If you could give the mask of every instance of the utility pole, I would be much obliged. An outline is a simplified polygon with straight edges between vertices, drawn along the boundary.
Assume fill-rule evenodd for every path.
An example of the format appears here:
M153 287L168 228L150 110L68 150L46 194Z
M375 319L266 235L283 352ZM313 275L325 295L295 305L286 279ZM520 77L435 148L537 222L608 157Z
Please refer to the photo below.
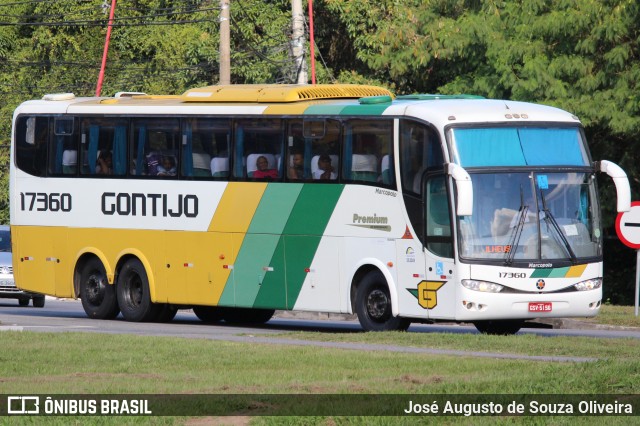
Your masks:
M96 89L96 97L101 96L102 85L106 66L110 37L113 24L116 5L116 0L112 0L107 30L105 42L103 52L103 56Z
M307 67L305 57L305 42L304 19L302 4L302 0L292 0L292 38L291 43L293 56L295 61L297 77L297 84L307 84L308 79L307 74Z
M221 10L220 17L220 30L219 53L219 84L224 85L229 85L230 84L230 5L230 0L220 0L220 6Z

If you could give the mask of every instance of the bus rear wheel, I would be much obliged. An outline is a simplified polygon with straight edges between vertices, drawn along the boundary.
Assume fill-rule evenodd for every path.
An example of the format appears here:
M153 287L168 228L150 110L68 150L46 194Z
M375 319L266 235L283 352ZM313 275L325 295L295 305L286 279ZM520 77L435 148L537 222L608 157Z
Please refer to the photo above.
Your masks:
M139 260L134 258L126 261L119 272L117 282L117 299L120 310L125 320L135 322L144 322L153 321L159 317L162 306L152 303L150 293L148 278L146 271L143 265Z
M34 296L32 299L33 306L37 308L43 308L45 305L45 296L43 295L41 296Z
M358 319L362 327L366 331L406 331L410 325L410 321L406 319L393 316L391 306L391 300L386 280L380 271L371 271L365 275L357 289L355 309Z
M178 308L173 305L169 304L159 304L159 311L156 318L152 320L160 323L165 323L170 322L174 319L178 312Z
M522 327L524 323L524 320L489 320L487 321L478 321L473 323L477 330L481 333L491 335L512 335L518 332Z
M96 319L113 319L119 314L119 309L114 286L109 284L106 275L105 269L100 260L96 258L92 258L83 265L80 275L80 296L84 310L88 317Z

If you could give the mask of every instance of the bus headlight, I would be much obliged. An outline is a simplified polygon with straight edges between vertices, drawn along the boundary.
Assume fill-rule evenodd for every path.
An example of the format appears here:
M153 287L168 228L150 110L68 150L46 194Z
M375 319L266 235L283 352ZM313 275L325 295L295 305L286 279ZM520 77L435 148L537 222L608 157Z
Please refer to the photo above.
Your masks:
M574 285L575 289L579 291L584 291L597 289L601 287L602 283L602 278L594 278L596 279L591 279L580 282Z
M475 280L470 280L462 279L462 285L466 288L471 290L484 292L497 293L501 291L505 287L495 283L483 281Z

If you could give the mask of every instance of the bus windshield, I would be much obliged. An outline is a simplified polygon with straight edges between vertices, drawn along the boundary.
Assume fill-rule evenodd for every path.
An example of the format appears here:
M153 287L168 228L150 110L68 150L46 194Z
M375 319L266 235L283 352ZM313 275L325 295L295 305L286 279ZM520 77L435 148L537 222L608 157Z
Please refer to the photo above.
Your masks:
M481 172L471 173L474 191L473 215L460 217L458 221L461 257L474 260L491 260L508 266L515 262L534 262L543 260L570 261L578 264L580 259L591 258L601 255L601 237L599 212L596 204L594 179L590 173L578 172Z
M466 168L475 167L491 167L554 166L589 166L589 161L582 136L578 127L493 127L471 128L453 128L455 162Z

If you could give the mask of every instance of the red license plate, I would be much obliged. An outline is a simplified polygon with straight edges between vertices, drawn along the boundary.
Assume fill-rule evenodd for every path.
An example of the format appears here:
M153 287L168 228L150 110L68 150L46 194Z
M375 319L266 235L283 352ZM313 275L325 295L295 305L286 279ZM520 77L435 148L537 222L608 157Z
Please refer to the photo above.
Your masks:
M551 312L552 310L552 303L550 302L530 302L528 306L529 313L530 312Z

